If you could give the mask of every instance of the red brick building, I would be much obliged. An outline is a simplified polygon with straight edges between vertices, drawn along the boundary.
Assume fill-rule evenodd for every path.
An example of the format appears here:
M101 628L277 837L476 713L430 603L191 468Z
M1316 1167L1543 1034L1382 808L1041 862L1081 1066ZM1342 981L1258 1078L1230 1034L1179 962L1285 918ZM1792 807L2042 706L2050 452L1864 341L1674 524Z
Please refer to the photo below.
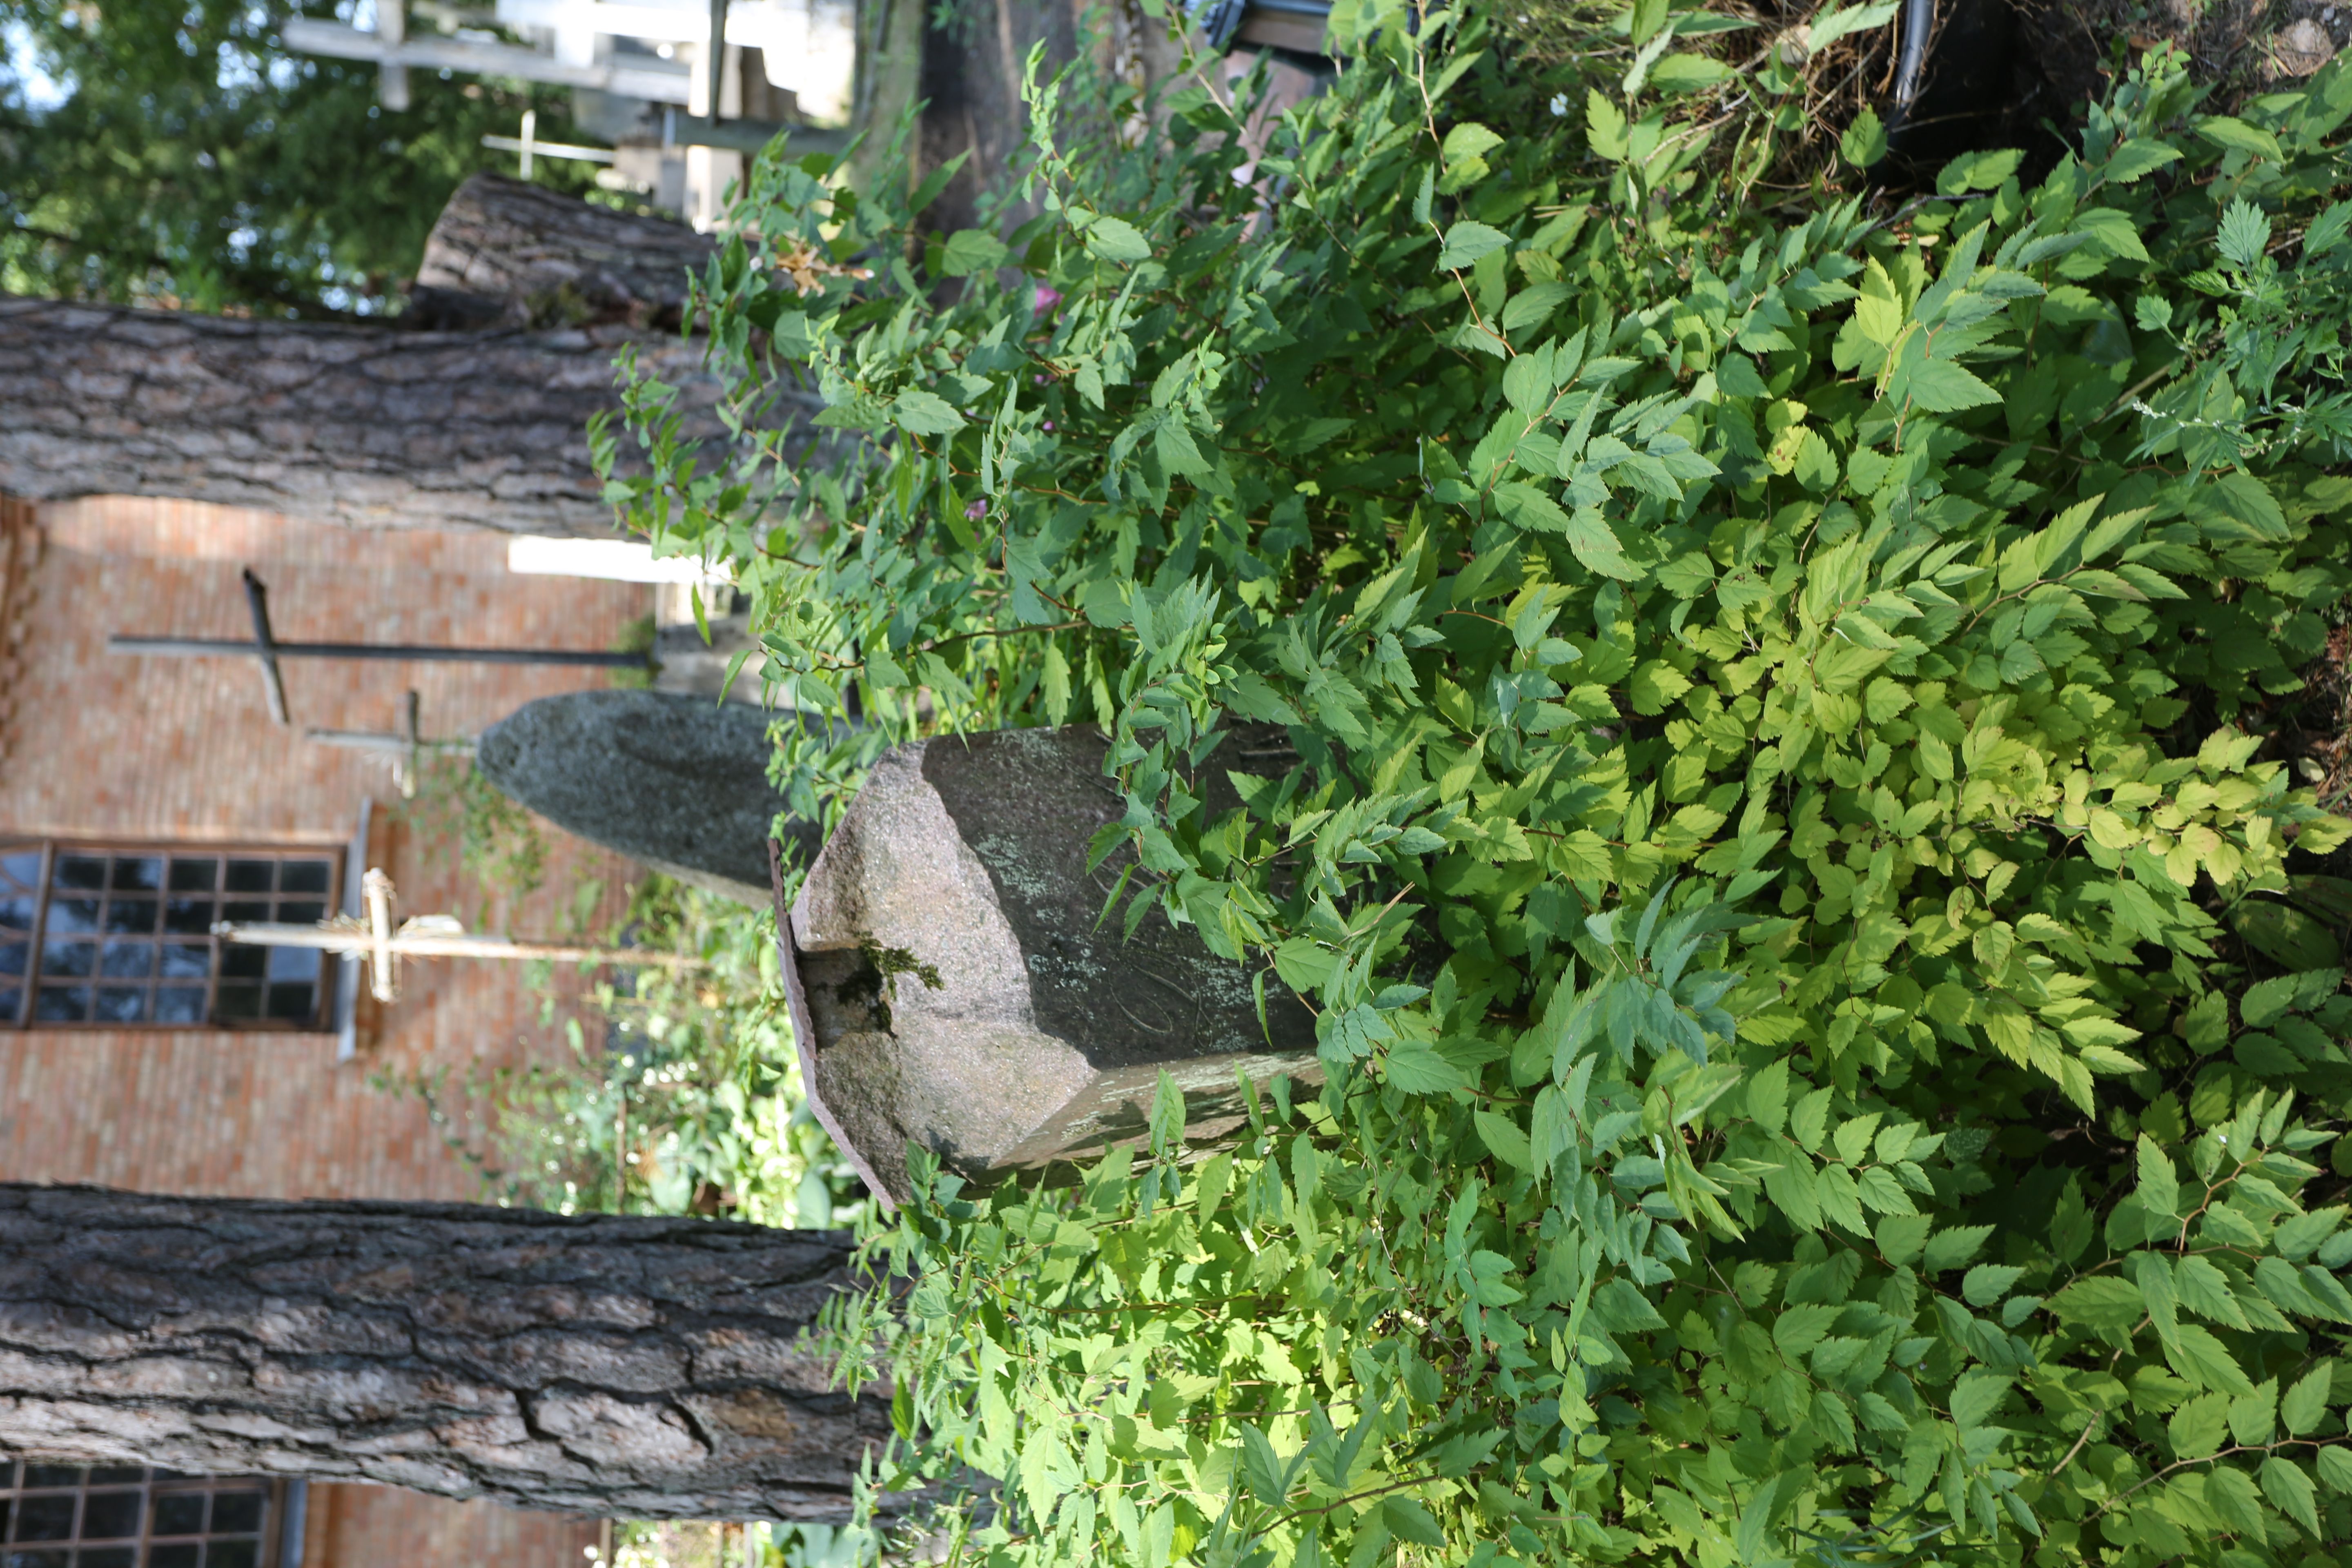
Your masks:
M0 1178L207 1195L471 1200L479 1191L413 1099L369 1087L373 1075L512 1064L558 1051L575 980L559 974L553 1026L520 967L488 963L410 963L400 1002L379 1009L338 965L285 950L226 949L207 932L212 918L315 920L370 865L390 872L404 911L478 916L483 891L405 821L383 758L305 739L304 730L392 731L414 689L427 736L472 735L530 699L605 682L593 668L291 659L282 666L290 724L272 721L256 660L136 657L108 651L110 633L249 638L244 569L266 581L278 639L602 649L654 606L647 586L508 573L505 538L494 533L371 533L191 503L105 499L34 508L0 504ZM79 1540L81 1568L574 1568L598 1536L594 1524L363 1486L263 1487L0 1462L0 1553L50 1568L42 1542ZM520 933L551 931L588 879L603 880L597 924L617 913L630 868L553 831L546 886L512 908L492 903L489 924Z

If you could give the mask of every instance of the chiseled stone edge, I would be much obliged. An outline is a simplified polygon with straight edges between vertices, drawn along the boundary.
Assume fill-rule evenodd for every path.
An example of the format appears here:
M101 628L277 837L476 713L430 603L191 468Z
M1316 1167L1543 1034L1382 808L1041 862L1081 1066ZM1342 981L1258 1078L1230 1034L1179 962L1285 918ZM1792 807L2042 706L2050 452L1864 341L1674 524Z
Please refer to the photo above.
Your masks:
M1313 1050L1281 1052L1269 1047L1108 1072L1076 1091L1014 1145L989 1159L985 1171L996 1179L1145 1142L1150 1106L1163 1066L1187 1097L1187 1138L1195 1141L1220 1141L1247 1120L1237 1079L1243 1072L1260 1086L1281 1075L1309 1087L1320 1085L1324 1068ZM800 926L829 916L829 924L864 928L867 911L859 907L831 908L821 888L816 906L809 906L816 864L804 882L800 908L784 901L781 846L770 839L770 857L780 957L803 1084L812 1110L888 1215L911 1194L903 1183L886 1183L874 1160L856 1143L824 1095L801 957ZM898 759L918 788L925 786L920 764L927 741L893 750L906 754ZM961 827L950 818L947 829L961 841Z
M772 900L776 916L777 947L803 1087L811 1109L839 1150L858 1173L886 1216L896 1214L897 1201L862 1152L858 1150L817 1090L817 1067L814 1027L799 963L799 950L793 936L791 906L785 901L782 845L772 837L769 841Z

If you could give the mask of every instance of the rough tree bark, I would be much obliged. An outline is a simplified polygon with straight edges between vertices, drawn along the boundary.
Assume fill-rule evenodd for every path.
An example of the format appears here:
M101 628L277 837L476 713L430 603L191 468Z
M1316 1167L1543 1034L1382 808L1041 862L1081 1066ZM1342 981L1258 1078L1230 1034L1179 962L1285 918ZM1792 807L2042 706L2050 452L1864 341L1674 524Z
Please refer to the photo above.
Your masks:
M445 1495L604 1516L841 1521L862 1456L889 1427L886 1400L827 1391L829 1363L801 1338L826 1298L849 1287L843 1233L776 1231L729 1222L554 1215L465 1205L205 1200L0 1184L0 1449L101 1462L147 1462L203 1473L283 1474L391 1483Z
M1021 93L1029 49L1043 45L1042 81L1074 61L1089 40L1078 23L1086 6L1068 0L999 0L992 6L936 7L922 35L918 82L923 107L917 125L913 178L919 180L962 153L971 156L923 215L924 225L944 234L979 224L982 195L1005 186L1026 146L1030 122ZM1101 16L1117 34L1129 6L1115 5ZM1013 221L1032 215L1024 203Z
M642 327L676 327L686 301L688 273L699 273L717 247L712 238L666 218L619 213L517 179L483 172L468 177L452 196L427 239L407 312L438 324L526 326L618 320Z
M429 331L220 318L0 296L0 490L37 500L98 494L163 496L259 508L328 521L365 526L484 526L514 532L599 535L614 531L590 459L586 427L593 414L617 406L613 362L625 344L682 394L689 439L723 439L715 383L698 370L699 347L611 326L551 331Z

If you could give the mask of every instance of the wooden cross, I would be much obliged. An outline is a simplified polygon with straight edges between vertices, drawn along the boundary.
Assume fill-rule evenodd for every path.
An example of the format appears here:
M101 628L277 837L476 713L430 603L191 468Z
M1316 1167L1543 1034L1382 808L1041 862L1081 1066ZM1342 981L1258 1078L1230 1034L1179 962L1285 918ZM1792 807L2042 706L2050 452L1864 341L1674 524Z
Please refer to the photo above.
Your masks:
M391 921L395 891L392 879L379 868L369 868L362 882L366 916L336 915L314 923L217 921L211 932L225 941L257 945L304 948L362 957L369 966L372 995L385 1005L399 999L399 961L404 957L452 957L520 961L541 960L687 969L708 967L701 957L635 949L522 941L467 933L457 918L444 914L415 916L394 927Z
M685 65L646 56L629 56L604 62L574 64L518 46L465 37L406 37L404 19L397 39L385 30L368 32L324 19L292 16L281 23L279 37L289 51L377 63L385 74L409 67L456 70L600 90L654 102L683 105L688 101L689 76ZM381 92L389 77L379 77Z
M718 74L724 48L706 41L727 37L726 0L713 0L706 32L691 24L658 29L682 40L704 41L703 53L711 58L705 90L698 95L697 71L682 62L643 55L620 56L600 62L579 63L508 44L462 37L407 37L404 15L393 27L369 32L319 18L290 16L281 25L280 40L292 52L373 62L380 66L380 93L390 107L394 92L404 93L407 67L452 69L598 90L683 110L702 101L703 107L665 117L665 144L725 147L756 154L781 131L793 130L796 150L838 150L847 145L847 133L829 129L722 117L716 111ZM610 27L595 27L597 6L584 0L552 8L575 15L594 31L621 31L625 18L613 16ZM640 36L649 8L627 5L629 36ZM382 0L388 15L395 14L392 0ZM395 72L403 86L392 87Z
M480 144L488 149L519 153L519 178L530 180L536 157L548 157L607 164L615 163L614 151L571 143L541 141L536 134L536 110L525 110L521 117L520 139L487 134L480 139Z

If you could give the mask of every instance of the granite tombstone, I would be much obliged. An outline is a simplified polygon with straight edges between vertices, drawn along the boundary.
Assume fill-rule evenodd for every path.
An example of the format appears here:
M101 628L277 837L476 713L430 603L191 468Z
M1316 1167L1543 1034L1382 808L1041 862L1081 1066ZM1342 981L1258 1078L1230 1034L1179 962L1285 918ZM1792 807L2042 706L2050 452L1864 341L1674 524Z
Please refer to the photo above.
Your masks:
M743 704L719 704L707 698L640 689L610 689L571 693L532 701L482 734L475 763L499 789L568 831L626 855L657 870L758 908L771 899L768 849L772 825L787 805L769 779L770 730L777 716ZM814 825L790 823L804 865L817 847Z
M1108 743L1097 731L1069 727L935 738L886 752L814 863L792 908L779 908L779 938L803 1070L814 1110L876 1191L900 1201L908 1195L907 1143L933 1150L950 1171L980 1182L1098 1152L1140 1133L1162 1068L1185 1090L1190 1137L1217 1137L1243 1119L1237 1071L1263 1085L1277 1074L1319 1082L1312 1015L1284 985L1268 984L1262 1016L1251 974L1154 910L1129 939L1119 916L1103 917L1124 858L1087 869L1090 839L1124 805L1102 770ZM1276 731L1237 734L1209 759L1211 813L1234 801L1222 771L1276 772L1296 761Z

